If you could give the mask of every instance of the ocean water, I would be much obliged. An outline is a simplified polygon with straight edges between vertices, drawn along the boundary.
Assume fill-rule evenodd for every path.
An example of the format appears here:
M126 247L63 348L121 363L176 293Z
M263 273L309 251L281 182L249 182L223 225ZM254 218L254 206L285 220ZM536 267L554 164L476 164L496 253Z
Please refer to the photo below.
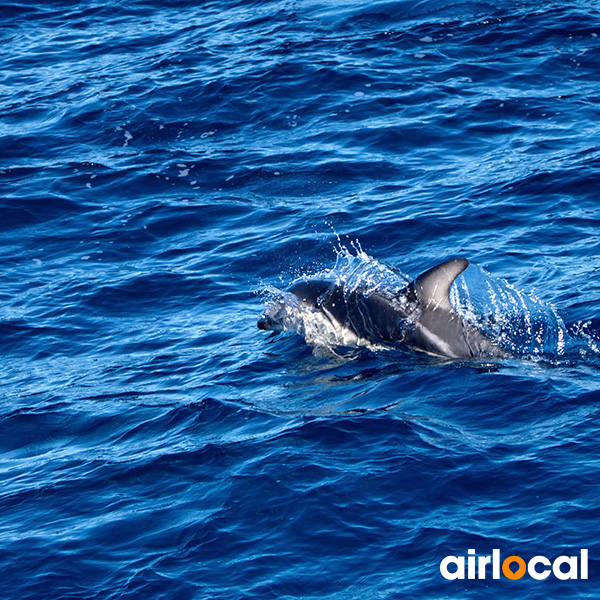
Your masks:
M334 599L597 598L600 573L600 282L600 8L592 0L529 2L523 0L375 2L288 0L189 3L173 0L9 2L0 6L0 384L0 585L4 599ZM355 264L408 278L458 255L473 262L453 292L454 301L499 340L514 344L511 358L492 362L451 361L404 350L338 348L289 332L274 336L255 327L270 293L304 276ZM589 550L589 579L483 579L445 580L439 569L444 556L466 556L470 548L480 555L570 557Z

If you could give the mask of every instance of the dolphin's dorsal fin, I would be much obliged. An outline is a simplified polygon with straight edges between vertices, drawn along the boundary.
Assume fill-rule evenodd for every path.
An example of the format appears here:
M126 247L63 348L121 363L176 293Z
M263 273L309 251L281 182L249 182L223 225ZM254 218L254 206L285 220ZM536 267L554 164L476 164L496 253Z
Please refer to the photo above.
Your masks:
M434 310L439 308L450 311L454 310L450 304L449 295L451 285L460 274L465 271L469 265L469 261L465 258L458 258L441 264L432 268L418 276L409 286L423 309Z

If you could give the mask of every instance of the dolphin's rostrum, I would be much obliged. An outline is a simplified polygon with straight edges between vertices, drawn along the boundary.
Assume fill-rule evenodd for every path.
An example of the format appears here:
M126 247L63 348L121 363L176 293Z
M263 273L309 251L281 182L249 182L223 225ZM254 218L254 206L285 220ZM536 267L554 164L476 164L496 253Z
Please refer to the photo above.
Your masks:
M365 289L361 287L351 289L336 281L324 279L309 279L295 283L287 291L300 301L303 306L326 318L333 326L342 328L354 339L396 347L404 346L430 354L459 359L501 358L508 356L505 352L459 315L452 306L449 298L450 288L455 279L468 267L469 261L463 257L442 263L423 273L401 290L397 292ZM280 330L283 326L281 315L282 303L270 303L258 323L259 328L269 330Z

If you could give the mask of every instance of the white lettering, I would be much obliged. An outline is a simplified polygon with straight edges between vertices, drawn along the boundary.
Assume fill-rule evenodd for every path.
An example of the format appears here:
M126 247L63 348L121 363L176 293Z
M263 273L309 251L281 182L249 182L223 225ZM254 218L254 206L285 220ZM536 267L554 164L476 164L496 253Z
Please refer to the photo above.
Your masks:
M516 555L510 557L511 562L508 567L502 563L500 549L493 549L491 555L478 556L475 549L468 549L467 556L447 556L440 562L440 573L446 580L462 580L466 577L470 580L479 579L484 581L489 574L485 568L491 564L491 575L493 579L501 579L501 571L507 579L520 579L526 572L533 580L542 581L548 579L551 573L559 580L589 579L589 553L588 549L581 549L579 556L559 556L553 562L546 557L541 555L534 556L527 562ZM518 577L515 577L517 570L513 571L511 567L515 562L518 566Z
M493 579L500 579L500 550L498 549L494 549L492 553L493 559Z
M476 561L475 560L475 549L469 549L468 552L469 555L467 559L468 567L468 579L476 579L475 565Z
M493 559L489 556L482 556L478 557L478 578L481 579L485 579L485 575L486 565L490 563Z
M560 556L554 561L552 569L553 572L556 577L561 580L573 579L577 579L577 557ZM560 567L564 564L569 565L569 571L566 573L562 572Z
M449 580L464 579L465 573L464 557L448 556L441 561L440 567L440 571L443 577ZM456 565L457 569L454 573L449 571L447 567L451 564Z
M528 568L528 572L531 577L537 580L543 580L547 578L550 574L551 570L551 562L546 557L542 556L535 556L529 561ZM536 571L535 566L538 564L542 564L549 568L542 571Z

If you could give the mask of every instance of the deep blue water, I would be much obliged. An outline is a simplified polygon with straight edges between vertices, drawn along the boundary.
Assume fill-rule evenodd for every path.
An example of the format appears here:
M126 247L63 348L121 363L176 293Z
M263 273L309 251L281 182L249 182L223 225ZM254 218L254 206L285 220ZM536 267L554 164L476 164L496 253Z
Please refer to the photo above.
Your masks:
M597 344L600 322L600 11L595 1L520 1L325 2L302 0L197 3L144 0L70 3L58 1L4 3L0 8L0 342L2 398L0 409L0 583L3 599L449 598L597 598L600 573L600 357ZM553 338L543 347L516 329L494 333L520 338L519 353L492 363L449 361L407 351L323 351L292 332L273 337L255 327L269 289L284 287L299 276L337 267L340 249L355 246L368 258L414 276L448 257L467 256L479 278L494 277L525 302L525 320L536 311L565 328L566 347ZM589 580L445 580L439 570L446 555L466 555L469 548L485 554L558 557L589 549ZM510 307L506 300L493 305L497 314Z

